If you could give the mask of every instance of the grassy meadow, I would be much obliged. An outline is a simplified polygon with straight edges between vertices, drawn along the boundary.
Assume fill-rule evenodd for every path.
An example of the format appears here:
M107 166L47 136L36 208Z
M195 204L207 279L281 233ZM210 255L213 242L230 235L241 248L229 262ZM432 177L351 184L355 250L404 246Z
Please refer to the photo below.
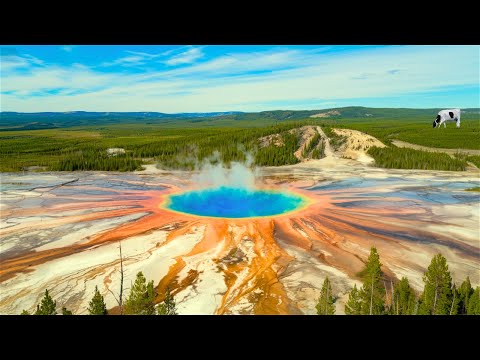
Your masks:
M447 123L447 127L435 128L432 127L433 119L426 119L422 117L401 119L377 119L373 120L361 119L342 119L339 123L337 127L349 128L367 133L377 138L386 144L390 144L394 139L429 147L456 149L480 149L480 120L478 114L466 114L462 116L461 128L456 128L455 123L451 122Z

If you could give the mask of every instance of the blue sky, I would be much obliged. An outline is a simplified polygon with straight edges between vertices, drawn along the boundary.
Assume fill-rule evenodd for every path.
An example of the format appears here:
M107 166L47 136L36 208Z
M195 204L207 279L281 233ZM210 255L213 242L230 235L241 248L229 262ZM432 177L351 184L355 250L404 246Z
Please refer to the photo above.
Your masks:
M146 45L124 46L39 46L1 46L1 110L25 112L50 111L150 111L167 112L256 111L282 109L320 109L353 105L377 107L450 108L480 107L479 72L480 46L320 46L262 46L184 45L152 46Z

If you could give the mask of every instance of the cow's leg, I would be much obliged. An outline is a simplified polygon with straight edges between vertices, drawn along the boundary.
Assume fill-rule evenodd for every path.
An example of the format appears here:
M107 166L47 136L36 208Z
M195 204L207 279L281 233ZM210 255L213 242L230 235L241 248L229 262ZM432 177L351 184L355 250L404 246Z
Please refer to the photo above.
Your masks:
M460 118L459 116L456 120L456 127L459 128L460 128Z
M446 121L443 122L444 128L446 128Z

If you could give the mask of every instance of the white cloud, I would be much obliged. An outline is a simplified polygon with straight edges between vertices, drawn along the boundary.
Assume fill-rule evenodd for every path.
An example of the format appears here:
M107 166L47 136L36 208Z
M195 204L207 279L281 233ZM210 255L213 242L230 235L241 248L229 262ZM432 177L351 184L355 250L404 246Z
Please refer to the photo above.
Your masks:
M143 52L139 52L126 50L125 52L134 55L139 56L143 58L148 59L154 58L160 56L160 54L152 54Z
M18 68L24 68L29 66L30 64L28 60L22 57L16 56L1 56L0 65L1 65L2 77L5 72L8 72L14 70Z
M33 56L26 54L20 55L16 54L14 55L2 55L0 58L0 62L2 74L2 78L15 71L21 69L28 69L32 67L38 66L42 66L44 64L43 61Z
M2 73L2 92L26 92L39 93L54 89L63 88L67 88L73 90L93 91L97 88L111 85L113 80L119 78L115 75L109 74L96 73L81 65L75 64L69 68L55 67L43 67L30 69L30 72L26 74L15 74L4 77ZM31 98L31 102L42 101L39 99Z
M62 49L62 50L66 52L72 52L73 48L73 46L64 46L60 48Z
M194 62L199 59L204 55L201 49L202 48L194 47L173 56L164 63L168 65L173 66L183 64L189 64Z
M281 68L300 67L312 61L311 57L307 56L299 51L293 50L275 50L261 52L230 54L226 54L199 64L195 64L190 66L172 70L163 74L167 76L193 76L214 75L218 77L220 75L227 75L231 76L254 71L262 71L260 70L271 71Z
M126 66L136 66L143 65L152 60L161 56L165 55L165 53L155 54L149 54L151 53L132 51L126 50L125 52L131 55L122 57L109 62L104 62L100 65L105 67L117 65Z
M105 67L118 65L125 66L136 66L145 64L145 57L137 55L133 55L135 56L128 56L122 57L110 62L105 62L100 65Z
M130 55L124 56L111 61L101 63L100 66L105 67L115 66L117 65L129 67L136 66L142 66L161 57L165 57L182 49L188 47L189 50L174 55L164 62L169 65L177 65L183 63L190 63L201 56L203 56L199 48L192 48L189 46L183 46L155 54L144 52L127 50L124 52Z
M22 56L29 62L32 64L37 65L44 65L44 61L28 54L23 54Z
M250 111L287 108L307 108L310 103L314 108L346 98L353 99L398 96L459 86L478 85L479 73L479 46L402 46L377 49L366 49L345 54L304 52L299 50L280 49L254 53L227 54L202 63L165 71L151 71L139 74L112 73L95 70L79 65L64 67L55 66L41 67L24 58L20 59L23 65L32 69L26 74L11 71L4 76L2 59L2 91L10 93L2 95L2 111L62 111L79 110L102 111L141 111L186 112L231 110ZM130 52L128 62L145 61L134 58L139 57L143 59L158 55ZM52 96L47 92L53 89L65 89ZM46 96L34 97L27 94L44 92Z

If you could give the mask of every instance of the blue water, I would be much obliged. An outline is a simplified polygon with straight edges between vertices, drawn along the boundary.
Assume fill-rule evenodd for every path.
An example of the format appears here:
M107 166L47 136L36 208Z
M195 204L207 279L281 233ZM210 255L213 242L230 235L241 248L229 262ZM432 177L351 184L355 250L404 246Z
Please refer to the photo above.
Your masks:
M167 208L177 211L204 216L234 218L241 218L276 215L291 211L305 205L305 200L300 196L290 193L275 192L259 190L250 190L226 187L220 187L213 189L207 189L187 192L170 196Z

